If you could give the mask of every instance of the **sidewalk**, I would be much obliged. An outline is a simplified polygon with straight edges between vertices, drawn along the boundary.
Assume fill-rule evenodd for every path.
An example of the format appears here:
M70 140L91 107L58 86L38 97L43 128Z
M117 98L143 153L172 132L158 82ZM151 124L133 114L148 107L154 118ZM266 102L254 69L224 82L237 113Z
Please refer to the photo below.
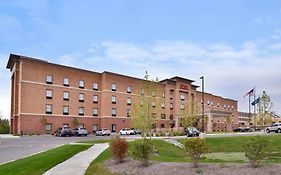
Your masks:
M0 134L0 138L20 138L20 136L14 136L10 134Z
M69 159L61 163L44 173L44 175L75 175L84 175L87 169L91 162L97 158L103 151L109 147L108 143L104 143L102 144L96 144L87 150L86 150L75 155Z

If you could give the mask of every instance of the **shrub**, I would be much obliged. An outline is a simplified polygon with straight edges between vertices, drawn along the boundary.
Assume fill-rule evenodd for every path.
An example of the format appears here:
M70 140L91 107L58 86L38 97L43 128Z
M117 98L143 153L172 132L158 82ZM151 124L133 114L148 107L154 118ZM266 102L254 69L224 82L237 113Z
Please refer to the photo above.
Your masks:
M251 138L251 140L244 144L245 154L245 155L249 160L252 167L255 168L259 166L264 162L270 157L269 142L264 138L260 136L255 136L257 137Z
M149 159L151 155L153 152L153 145L150 139L147 139L145 138L141 140L136 142L134 149L133 154L136 158L137 159L141 161L143 166L148 166L149 164Z
M187 155L187 156L191 158L193 165L194 168L198 167L198 164L200 160L204 158L204 154L208 152L208 147L206 142L205 139L197 138L190 138L192 139L187 139L184 144Z
M127 155L128 149L128 142L124 139L123 139L118 136L117 136L113 138L112 138L110 142L110 151L112 158L118 162L119 163L123 162Z

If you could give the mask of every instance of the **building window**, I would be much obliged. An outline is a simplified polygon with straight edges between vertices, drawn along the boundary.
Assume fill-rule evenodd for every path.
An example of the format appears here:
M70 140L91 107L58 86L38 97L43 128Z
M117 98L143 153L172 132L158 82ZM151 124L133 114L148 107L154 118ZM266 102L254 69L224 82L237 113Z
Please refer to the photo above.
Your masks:
M232 111L234 108L232 105L231 107Z
M69 85L69 78L64 78L63 81L63 85L68 87Z
M79 116L84 116L84 107L79 107Z
M165 93L163 91L162 96L164 99L165 97Z
M207 105L211 104L210 103L209 99L207 102Z
M164 110L165 106L165 103L163 102L161 104L161 106Z
M96 132L98 129L98 124L93 124L93 132Z
M131 105L131 98L129 96L127 99L127 105Z
M131 93L132 91L131 86L127 86L127 93Z
M112 96L112 104L116 104L116 96Z
M166 119L166 114L161 114L161 119Z
M173 109L173 103L170 103L170 109Z
M46 79L46 83L49 84L53 84L53 76L51 75L47 75Z
M84 128L84 124L80 124L79 123L78 128Z
M226 106L226 105L224 105L223 107L225 110Z
M227 109L230 109L230 105L226 106L229 108Z
M183 104L181 104L180 107L181 110L184 110L185 109L185 105Z
M46 107L46 114L52 114L52 105L51 104L47 104Z
M98 116L98 109L97 108L93 108L93 116Z
M98 103L98 97L99 96L95 95L93 97L93 103Z
M173 95L174 94L170 93L170 100L173 100Z
M63 109L63 115L69 115L69 106L64 106Z
M93 90L98 90L98 84L97 83L93 83Z
M180 100L183 101L185 100L185 96L184 95L180 95Z
M156 113L152 113L152 118L155 119L156 119L157 115Z
M69 101L69 92L66 92L66 90L63 94L63 100L68 101Z
M52 99L53 93L53 91L48 89L46 91L46 99Z
M144 100L141 100L140 103L141 106L145 105L144 104Z
M156 106L156 102L154 101L152 101L152 107L155 108Z
M81 80L79 82L79 88L84 89L84 82L85 81Z
M127 109L127 117L131 117L131 109Z
M114 82L112 85L112 91L116 91L117 87L117 86Z
M144 95L144 88L141 88L141 95Z
M221 106L219 105L221 104L217 103L217 107Z
M211 101L211 106L213 106L213 101Z
M165 124L161 124L161 128L165 128Z
M173 115L171 114L170 116L170 120L173 120Z
M153 89L152 93L152 97L155 97L155 91Z
M83 93L79 93L79 102L84 102L84 94Z
M45 128L46 131L51 131L52 129L52 124L50 123L46 123Z
M112 108L112 116L116 116L116 108Z

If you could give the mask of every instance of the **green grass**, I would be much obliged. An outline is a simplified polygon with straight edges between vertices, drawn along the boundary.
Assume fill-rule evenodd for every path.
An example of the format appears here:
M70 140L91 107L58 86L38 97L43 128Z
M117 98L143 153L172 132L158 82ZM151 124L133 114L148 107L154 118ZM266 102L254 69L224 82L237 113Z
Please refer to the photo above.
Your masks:
M111 140L88 140L84 141L80 141L76 143L88 143L92 144L101 143L107 143Z
M63 146L46 151L38 154L21 159L8 163L1 165L0 166L0 174L11 175L40 175L60 163L66 160L74 155L91 147L91 145L63 145Z

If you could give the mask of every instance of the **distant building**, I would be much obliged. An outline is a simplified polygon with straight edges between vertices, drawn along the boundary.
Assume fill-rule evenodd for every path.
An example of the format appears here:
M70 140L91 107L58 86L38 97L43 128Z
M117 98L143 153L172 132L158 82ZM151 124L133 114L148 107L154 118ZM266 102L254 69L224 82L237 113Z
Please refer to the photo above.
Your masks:
M74 127L74 117L78 120L78 127L86 127L89 132L100 128L107 128L114 132L118 132L121 128L130 127L130 112L133 103L139 103L142 92L142 79L137 78L105 71L101 73L52 63L42 60L19 55L11 54L6 68L11 71L11 133L53 133L58 127L67 126ZM160 81L157 85L157 98L163 99L161 107L155 115L157 120L155 124L155 129L179 129L181 126L179 120L180 113L186 100L190 99L195 100L201 107L201 92L196 90L198 86L194 85L192 80L180 77L174 77ZM205 126L205 130L210 131L229 131L238 126L238 120L237 101L206 93L204 101L206 121Z

